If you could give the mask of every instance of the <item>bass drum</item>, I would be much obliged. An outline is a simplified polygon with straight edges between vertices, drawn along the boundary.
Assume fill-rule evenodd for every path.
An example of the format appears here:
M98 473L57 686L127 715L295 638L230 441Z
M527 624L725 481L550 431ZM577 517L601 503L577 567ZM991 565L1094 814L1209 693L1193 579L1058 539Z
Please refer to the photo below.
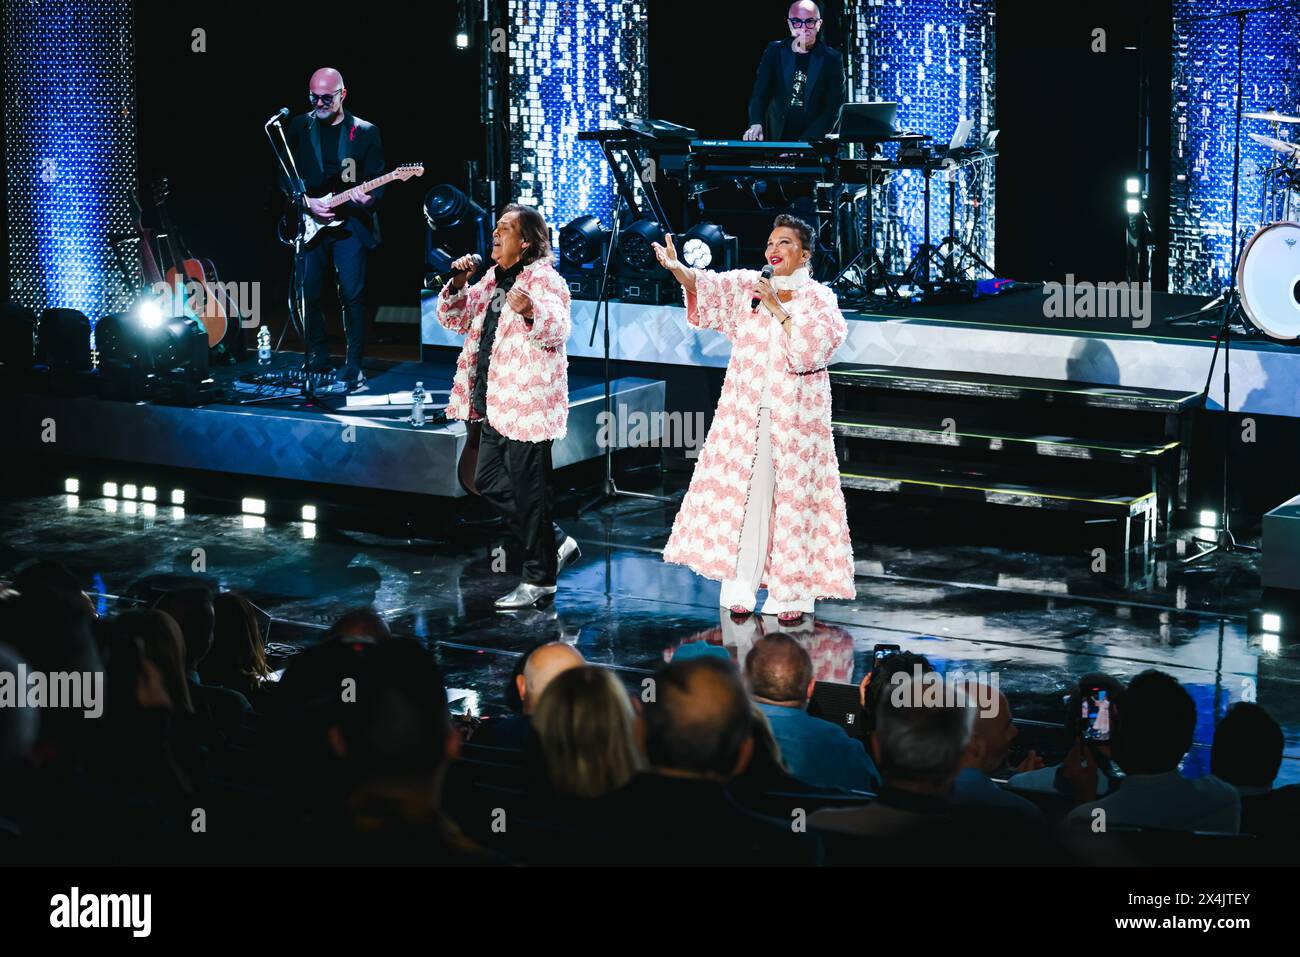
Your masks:
M1300 223L1278 222L1261 227L1249 240L1243 252L1237 271L1237 282L1244 310L1251 321L1271 338L1286 341L1300 341Z

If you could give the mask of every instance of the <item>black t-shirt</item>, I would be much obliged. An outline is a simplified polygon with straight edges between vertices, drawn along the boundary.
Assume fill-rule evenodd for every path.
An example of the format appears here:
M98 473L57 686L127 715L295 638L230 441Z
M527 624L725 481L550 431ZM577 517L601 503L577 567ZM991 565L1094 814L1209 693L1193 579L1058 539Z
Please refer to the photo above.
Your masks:
M478 414L486 416L486 397L488 382L488 372L492 347L496 335L498 321L505 298L505 294L509 292L525 264L521 261L508 269L503 269L499 266L495 266L496 288L486 312L481 332L476 364L476 376L471 401L472 407Z
M782 138L786 140L799 140L802 136L807 120L806 102L808 73L811 56L810 52L795 53L795 65L791 83L791 97L786 116Z
M333 180L339 176L341 169L339 158L339 139L344 123L340 122L334 125L327 125L319 124L319 131L323 172L327 181Z

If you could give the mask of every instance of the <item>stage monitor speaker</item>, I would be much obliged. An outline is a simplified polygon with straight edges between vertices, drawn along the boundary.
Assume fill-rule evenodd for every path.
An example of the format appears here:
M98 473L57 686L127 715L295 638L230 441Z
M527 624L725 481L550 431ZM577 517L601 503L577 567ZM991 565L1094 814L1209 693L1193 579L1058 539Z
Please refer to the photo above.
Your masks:
M1262 518L1261 563L1261 584L1266 588L1275 588L1300 591L1300 494L1266 513Z

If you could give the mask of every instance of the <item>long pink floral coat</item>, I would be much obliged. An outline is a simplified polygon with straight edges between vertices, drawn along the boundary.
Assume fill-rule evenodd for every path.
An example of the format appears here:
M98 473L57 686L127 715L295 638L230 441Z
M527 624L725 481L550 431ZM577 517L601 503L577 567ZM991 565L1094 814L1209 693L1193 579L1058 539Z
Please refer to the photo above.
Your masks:
M810 280L783 306L793 319L788 336L761 305L755 314L749 306L759 274L749 269L721 273L696 271L697 293L685 295L689 324L723 333L731 341L732 350L717 409L663 554L664 561L686 565L704 577L721 581L735 577L747 496L757 454L759 406L771 335L780 336L780 373L771 383L770 437L775 477L771 545L764 571L764 583L774 601L856 597L853 556L831 424L831 390L826 367L848 331L832 290Z
M523 267L512 288L528 295L533 307L531 324L503 301L488 367L487 417L501 434L514 440L535 441L563 438L567 432L568 399L566 343L571 329L570 297L568 287L549 261L542 259ZM446 329L466 336L458 361L446 413L448 418L468 419L477 363L477 356L486 311L496 290L495 270L491 268L481 280L455 296L451 285L444 287L438 303L437 319Z

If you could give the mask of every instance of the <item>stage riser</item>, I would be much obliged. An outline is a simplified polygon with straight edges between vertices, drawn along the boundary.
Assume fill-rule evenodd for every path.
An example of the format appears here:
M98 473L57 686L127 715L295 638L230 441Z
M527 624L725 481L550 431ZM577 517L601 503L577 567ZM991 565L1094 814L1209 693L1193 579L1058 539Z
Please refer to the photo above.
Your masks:
M835 355L835 362L884 364L927 369L1033 377L1131 387L1200 391L1204 387L1213 350L1213 342L1110 333L1083 334L848 313L849 336ZM726 367L730 346L722 335L688 326L683 307L610 303L611 359L678 365ZM1232 343L1231 410L1300 418L1300 350L1254 341ZM594 302L573 302L573 332L566 346L571 357L603 356L603 338L600 328L590 346L591 328L597 317ZM459 347L462 339L441 327L434 317L435 297L423 301L423 344ZM1210 390L1210 408L1222 408L1222 352ZM997 316L998 301L986 303L990 316Z
M51 454L135 464L174 467L436 496L459 497L465 495L456 478L456 467L467 436L461 421L416 430L404 424L355 416L233 406L173 407L102 400L98 398L23 394L6 399L6 419L16 423L21 450L32 455ZM553 467L558 468L599 457L604 451L597 445L598 415L603 409L603 386L596 385L571 392L567 436L553 444ZM656 423L664 407L664 382L627 376L612 382L612 403L616 411L643 413ZM55 442L41 441L48 422L53 422ZM617 448L618 430L609 432Z

